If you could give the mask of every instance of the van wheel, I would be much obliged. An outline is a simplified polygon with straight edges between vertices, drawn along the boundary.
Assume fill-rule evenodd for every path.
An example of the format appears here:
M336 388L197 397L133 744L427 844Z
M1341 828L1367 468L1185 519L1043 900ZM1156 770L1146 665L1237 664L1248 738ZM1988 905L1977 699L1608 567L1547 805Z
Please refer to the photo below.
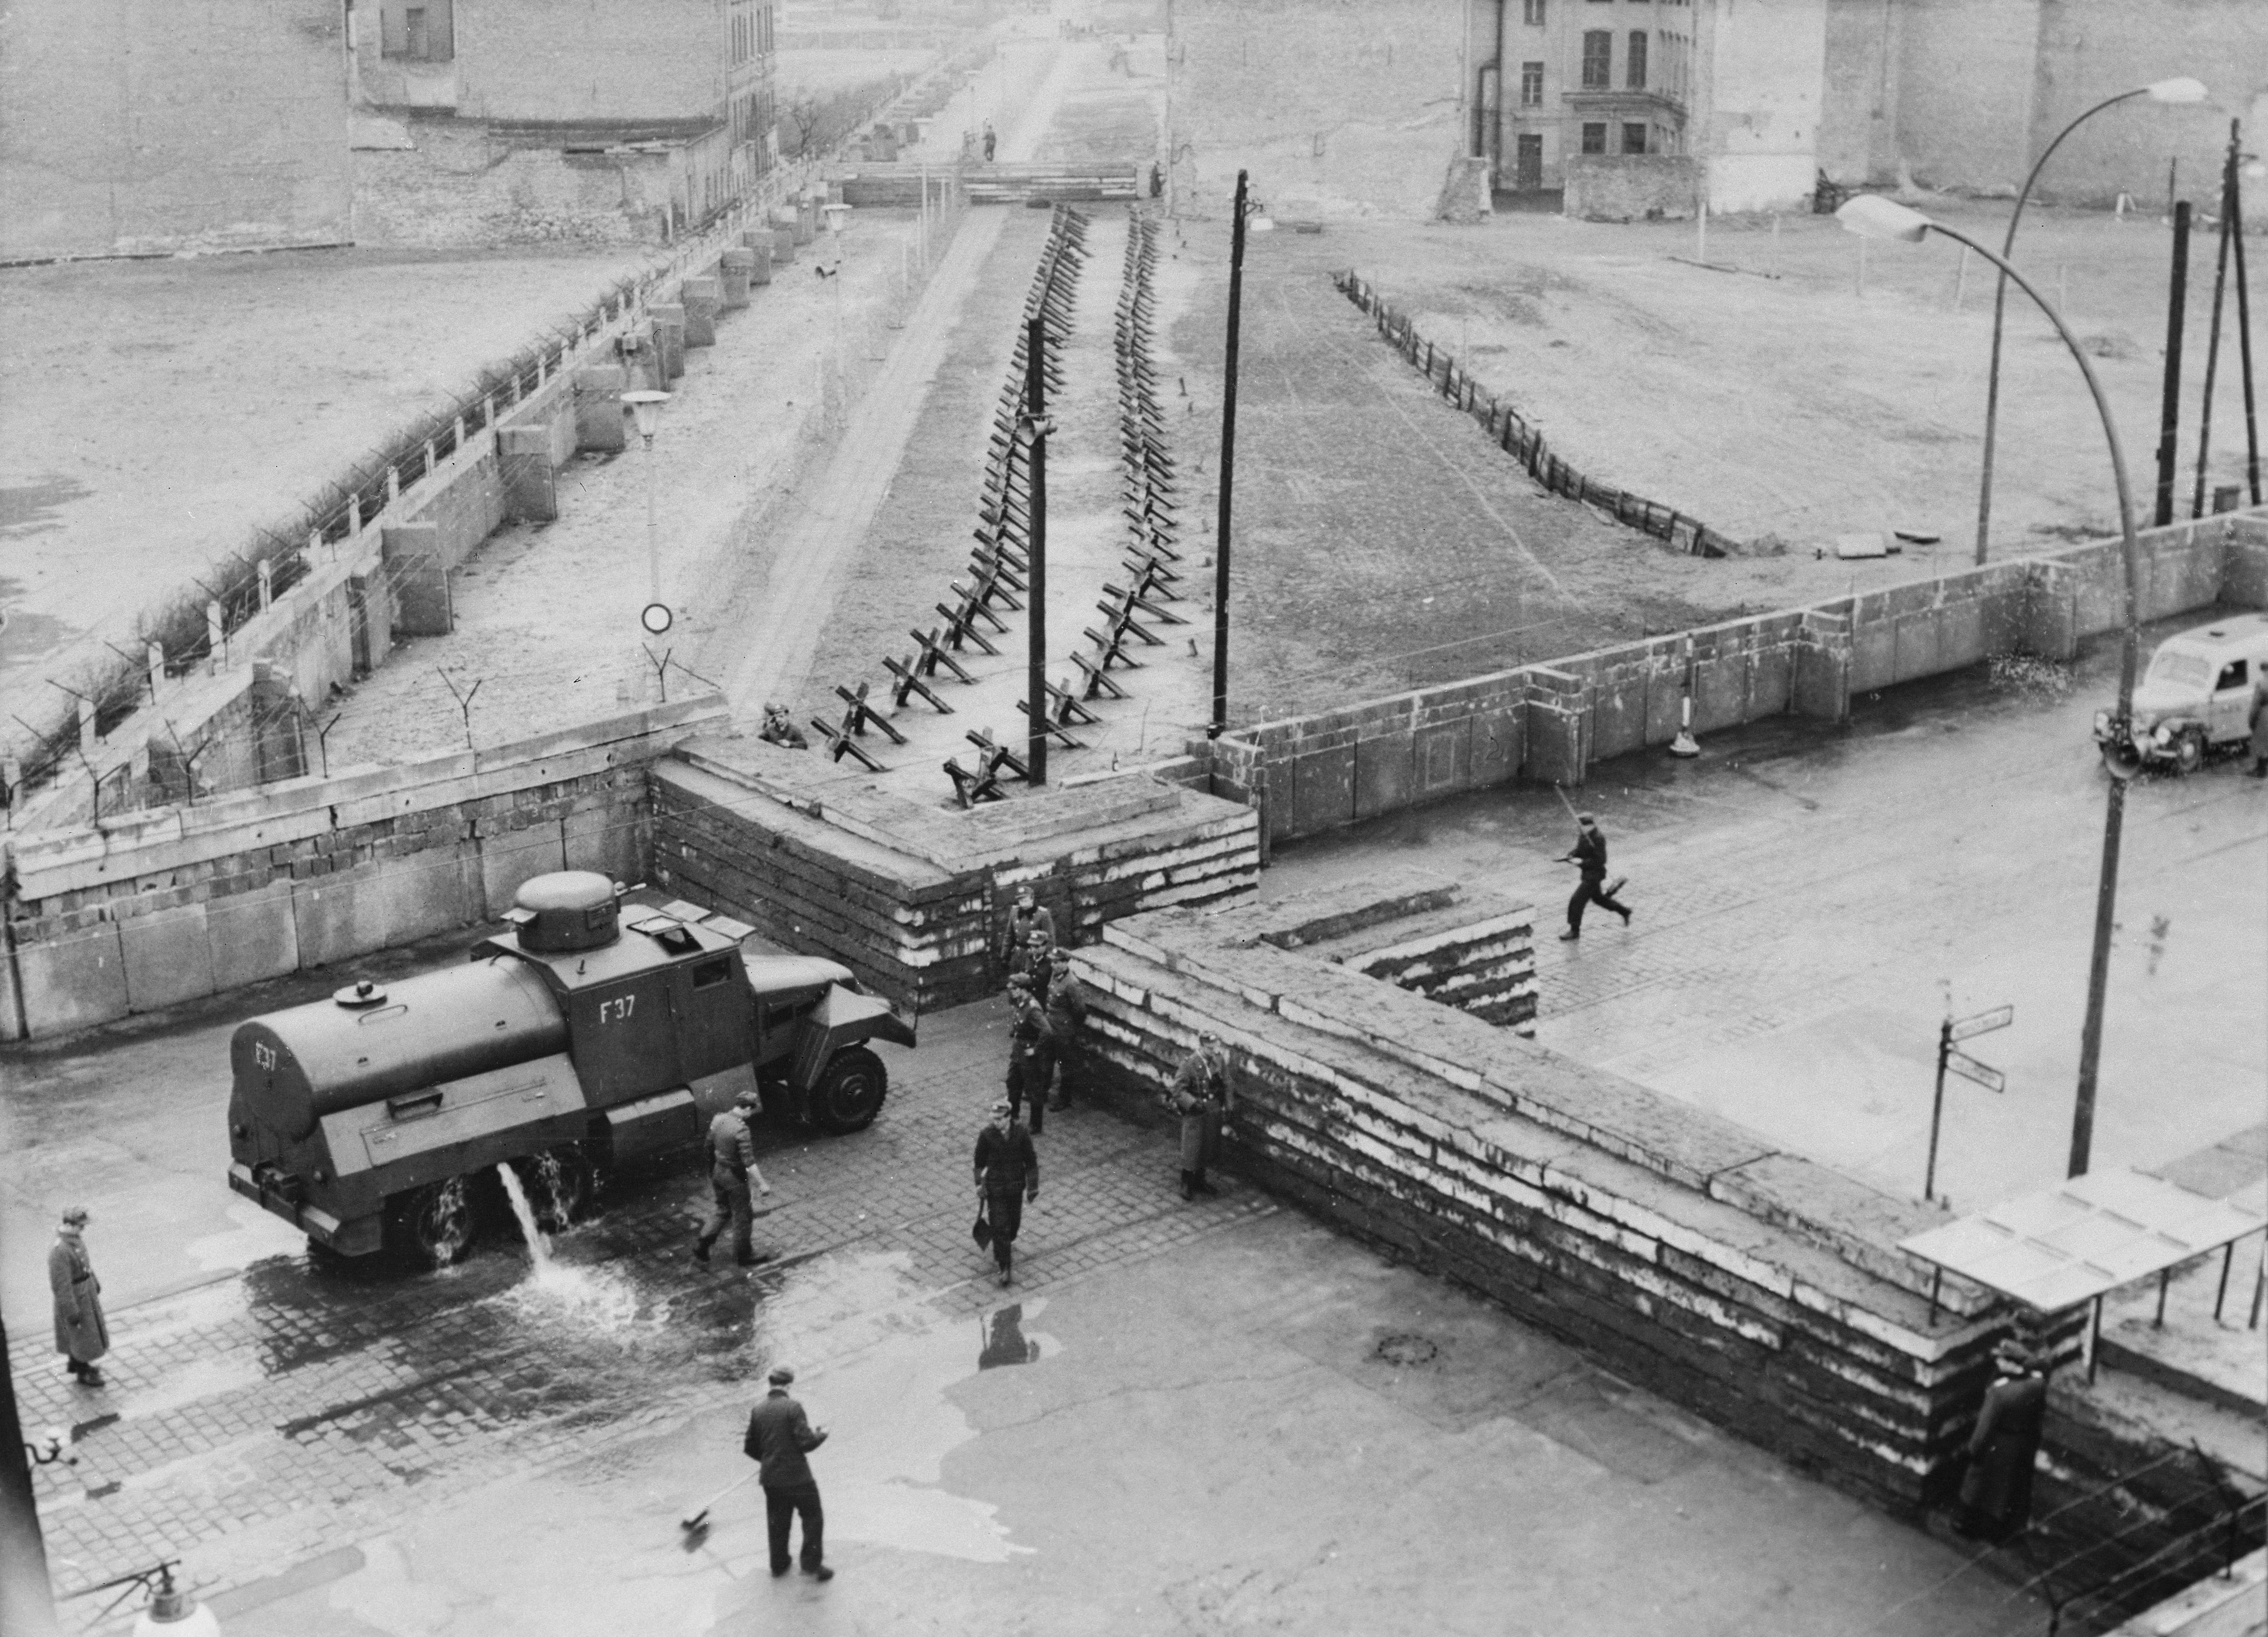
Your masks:
M478 1233L478 1212L469 1177L460 1176L420 1188L389 1201L387 1236L402 1252L432 1268L446 1267L460 1259L469 1249Z
M2205 757L2205 742L2202 732L2191 728L2178 734L2172 748L2174 766L2178 772L2184 775L2195 772L2201 766Z
M865 1129L873 1123L884 1102L887 1085L886 1066L875 1054L863 1047L850 1047L837 1052L828 1063L811 1098L813 1122L829 1133L846 1134Z

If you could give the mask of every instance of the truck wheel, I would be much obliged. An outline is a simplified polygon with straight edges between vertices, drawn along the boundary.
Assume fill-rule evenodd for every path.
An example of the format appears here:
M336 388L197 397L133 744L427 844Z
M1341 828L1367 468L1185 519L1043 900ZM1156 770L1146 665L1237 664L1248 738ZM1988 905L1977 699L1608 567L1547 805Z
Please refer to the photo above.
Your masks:
M2194 728L2183 732L2176 738L2172 749L2175 769L2184 776L2197 771L2205 760L2205 742L2203 734Z
M393 1200L388 1221L389 1237L406 1253L434 1268L446 1267L463 1257L477 1234L478 1216L470 1178L460 1176L418 1189Z
M873 1123L884 1102L887 1086L887 1071L880 1058L864 1047L850 1047L837 1052L829 1061L811 1098L813 1122L830 1133L845 1134L865 1129Z
M585 1217L595 1191L595 1172L578 1144L569 1143L512 1162L540 1228L547 1233L558 1233Z

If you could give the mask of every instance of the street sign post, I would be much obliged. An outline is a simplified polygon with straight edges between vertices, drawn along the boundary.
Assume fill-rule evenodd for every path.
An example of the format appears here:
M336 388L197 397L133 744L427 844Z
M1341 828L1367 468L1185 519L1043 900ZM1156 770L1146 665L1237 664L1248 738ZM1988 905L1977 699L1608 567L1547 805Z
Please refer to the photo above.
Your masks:
M1940 1029L1925 1184L1925 1200L1934 1199L1934 1175L1939 1146L1946 1077L1949 1071L1999 1094L2005 1092L2005 1074L1953 1048L1955 1043L2008 1027L2013 1022L2014 1005L2006 1005L1959 1020L1947 1018Z

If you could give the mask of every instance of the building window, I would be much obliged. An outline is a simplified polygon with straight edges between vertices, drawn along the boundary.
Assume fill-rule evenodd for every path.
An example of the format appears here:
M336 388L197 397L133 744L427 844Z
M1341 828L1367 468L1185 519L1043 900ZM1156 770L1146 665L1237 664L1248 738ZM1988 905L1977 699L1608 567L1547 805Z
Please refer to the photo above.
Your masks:
M1647 125L1641 122L1624 122L1622 127L1622 152L1626 155L1642 155L1647 151Z
M1543 26L1546 20L1546 0L1523 0L1523 22L1528 26Z
M1521 71L1520 102L1522 107L1538 107L1543 102L1544 63L1539 61L1523 62Z
M1586 154L1603 154L1606 151L1606 125L1602 122L1586 122L1581 129L1581 151Z
M416 4L408 4L403 0L383 0L379 11L381 56L422 62L446 62L453 59L453 0L421 0Z
M1582 38L1581 86L1585 89L1609 89L1611 85L1611 55L1612 34L1609 30L1586 31Z
M1645 31L1631 31L1629 36L1626 61L1626 89L1644 90L1646 84L1648 37Z

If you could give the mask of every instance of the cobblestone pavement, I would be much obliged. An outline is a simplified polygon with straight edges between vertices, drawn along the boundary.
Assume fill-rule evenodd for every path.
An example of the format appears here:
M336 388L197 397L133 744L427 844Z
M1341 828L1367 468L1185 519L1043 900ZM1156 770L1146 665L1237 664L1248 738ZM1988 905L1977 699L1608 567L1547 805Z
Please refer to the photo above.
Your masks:
M2115 689L2115 645L2102 644L2074 667L2021 666L1942 678L1861 701L1847 732L1784 718L1707 737L1697 763L1646 752L1599 766L1569 800L1535 786L1491 791L1280 851L1263 885L1271 896L1359 875L1381 855L1525 897L1537 906L1538 1042L1714 1110L1783 1144L1903 1195L1923 1190L1938 1021L2014 1002L2016 1023L1966 1048L2008 1075L2004 1095L1950 1082L1937 1181L1959 1201L1999 1198L2065 1176L2102 824L2103 791L2087 721ZM2268 897L2268 789L2225 762L2189 778L2147 778L2129 793L2094 1162L2150 1166L2191 1152L2254 1121L2268 1061L2257 1021L2268 972L2258 908ZM1633 924L1593 908L1578 942L1558 940L1574 870L1550 861L1572 843L1575 806L1598 811Z
M996 1305L989 1260L970 1242L969 1153L996 1088L1005 1036L984 1007L932 1021L918 1053L894 1056L899 1075L879 1124L852 1139L775 1144L763 1157L779 1208L759 1220L759 1245L777 1259L752 1274L695 1265L686 1253L706 1183L689 1168L625 1179L595 1217L555 1241L556 1277L535 1281L515 1228L500 1227L457 1269L418 1275L272 1257L229 1279L116 1314L105 1390L77 1390L39 1348L19 1346L16 1389L26 1426L72 1428L77 1464L39 1468L37 1494L58 1591L95 1584L167 1553L205 1566L229 1564L228 1537L256 1529L258 1554L234 1572L264 1572L506 1474L535 1472L722 1405L744 1403L772 1353L775 1310L824 1303L830 1262L842 1251L895 1253L896 1298L828 1331L830 1347L852 1349L876 1329L924 1324ZM1219 1199L1188 1206L1174 1192L1168 1139L1092 1109L1057 1113L1041 1139L1042 1195L1026 1212L1018 1287L1030 1297L1096 1270L1126 1265L1274 1208L1263 1196L1230 1180ZM226 1591L233 1573L207 1569L204 1594Z

